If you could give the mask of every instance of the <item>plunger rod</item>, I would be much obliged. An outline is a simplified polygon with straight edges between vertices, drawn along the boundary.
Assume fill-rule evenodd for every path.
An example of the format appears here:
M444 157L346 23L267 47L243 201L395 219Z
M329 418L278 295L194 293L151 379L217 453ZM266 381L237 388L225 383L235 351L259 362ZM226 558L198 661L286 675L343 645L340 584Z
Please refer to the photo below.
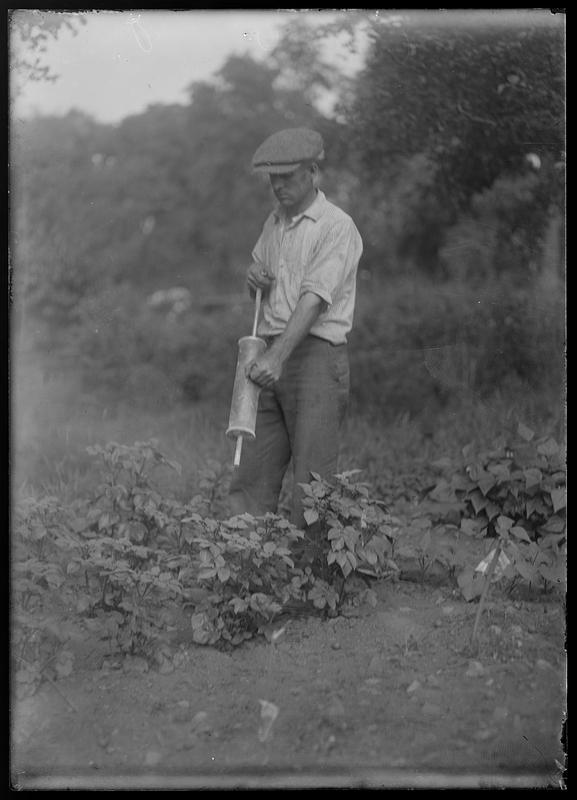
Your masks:
M240 461L243 441L243 436L240 434L237 438L234 459L233 463L235 467L240 465Z
M255 305L255 311L252 332L251 336L256 337L256 333L257 329L258 321L262 296L262 291L260 288L256 290Z

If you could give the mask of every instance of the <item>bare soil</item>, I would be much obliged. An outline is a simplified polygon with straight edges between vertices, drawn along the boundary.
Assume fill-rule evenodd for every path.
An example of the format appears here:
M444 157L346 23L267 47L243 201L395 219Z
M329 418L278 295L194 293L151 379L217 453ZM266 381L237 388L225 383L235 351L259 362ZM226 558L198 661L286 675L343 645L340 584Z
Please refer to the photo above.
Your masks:
M157 672L140 659L122 663L98 650L80 652L76 670L70 677L42 685L33 697L12 702L11 777L15 789L149 789L353 787L562 787L564 752L562 737L566 706L565 613L561 596L536 595L514 600L494 591L482 617L478 647L469 643L478 604L465 602L450 587L414 579L372 583L377 604L360 603L354 594L338 618L304 617L284 618L264 636L228 653L193 644L184 613L175 634L182 658L170 673Z

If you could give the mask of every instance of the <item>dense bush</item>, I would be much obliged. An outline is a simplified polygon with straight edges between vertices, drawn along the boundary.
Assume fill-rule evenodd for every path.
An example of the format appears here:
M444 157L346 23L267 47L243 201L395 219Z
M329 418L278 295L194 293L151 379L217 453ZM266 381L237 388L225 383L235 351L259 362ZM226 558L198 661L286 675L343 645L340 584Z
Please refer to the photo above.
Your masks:
M472 397L486 398L498 390L525 388L560 404L564 369L564 330L563 299L560 293L542 292L504 280L482 290L470 288L459 281L437 284L405 280L386 285L372 279L359 281L358 302L355 323L350 339L352 413L372 413L385 423L403 414L434 419L439 409ZM229 405L238 351L238 339L251 331L253 308L247 296L225 296L210 309L194 305L176 314L153 308L128 286L84 301L76 308L74 328L60 334L60 344L55 354L48 340L43 367L77 376L86 394L105 404L122 403L153 411L205 403L225 409Z
M74 325L62 335L59 348L54 354L50 346L37 345L45 358L45 366L61 372L74 372L80 379L85 392L101 402L123 402L132 406L152 410L165 410L179 404L212 403L227 405L234 378L239 338L250 333L253 310L247 298L240 295L238 301L229 302L227 296L216 309L206 310L196 305L182 313L174 314L151 307L144 296L127 286L83 300L76 308Z
M440 284L420 282L405 281L369 291L361 285L355 326L351 339L351 367L353 400L357 410L373 409L382 420L392 420L400 413L407 412L413 416L474 396L489 396L497 390L524 383L528 390L543 392L544 388L557 395L560 407L564 364L564 324L562 295L537 295L537 290L528 284L521 288L502 280L480 290L457 281Z
M559 239L553 265L544 264L546 256L541 247L552 215L558 214L563 204L563 186L561 165L547 161L536 170L527 165L525 173L500 176L490 187L472 197L469 209L454 226L444 232L445 241L440 253L440 258L447 275L468 282L472 285L480 285L501 275L505 275L520 285L540 273L543 268L553 268L560 280L562 276L562 243Z

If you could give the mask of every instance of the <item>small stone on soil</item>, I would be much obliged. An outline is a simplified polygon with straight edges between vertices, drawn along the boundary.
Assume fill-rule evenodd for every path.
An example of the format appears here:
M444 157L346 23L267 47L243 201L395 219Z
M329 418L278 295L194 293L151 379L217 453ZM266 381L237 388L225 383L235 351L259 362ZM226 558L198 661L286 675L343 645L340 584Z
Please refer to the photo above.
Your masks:
M493 713L493 717L495 721L502 721L506 720L509 716L509 711L507 707L497 706Z
M538 659L536 662L536 666L537 668L542 670L553 669L553 667L551 663L544 659Z
M371 659L367 668L367 674L372 675L380 674L387 668L386 659L379 655L374 655Z
M171 722L180 723L184 723L188 722L192 720L192 711L187 707L177 708L171 715L170 718Z
M494 732L490 729L482 729L473 734L473 738L478 741L486 741L494 736Z
M194 716L192 719L193 724L198 727L205 724L208 716L207 712L199 711Z
M191 739L178 741L174 746L176 751L181 751L190 750L195 748L197 743L194 737Z
M441 714L442 708L436 704L426 702L422 707L422 712L427 715L432 716L436 716Z
M145 765L152 767L157 766L160 762L162 758L161 752L153 751L147 751L145 758Z
M333 697L323 713L323 718L328 721L335 722L341 720L345 715L345 708L339 697Z
M485 670L483 666L480 662L474 660L469 662L469 665L465 673L466 677L480 677L485 674Z

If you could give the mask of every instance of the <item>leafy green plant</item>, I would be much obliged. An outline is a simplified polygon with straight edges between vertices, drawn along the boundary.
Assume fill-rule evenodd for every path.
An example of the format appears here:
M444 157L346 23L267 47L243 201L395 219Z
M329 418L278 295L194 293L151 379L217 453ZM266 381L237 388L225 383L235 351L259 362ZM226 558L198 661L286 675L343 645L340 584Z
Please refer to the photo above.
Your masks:
M14 641L20 693L32 693L42 680L67 675L73 668L73 636L94 637L106 643L110 653L154 659L161 669L170 667L172 655L171 631L180 613L190 614L193 642L231 648L262 632L281 614L297 605L307 612L335 613L354 592L352 577L394 578L399 571L398 560L407 554L416 559L423 580L435 563L444 565L451 574L461 567L460 537L492 535L499 554L507 555L507 576L546 586L557 582L564 556L564 478L559 449L551 439L534 440L530 430L520 427L521 442L475 458L466 449L462 468L436 492L450 490L466 514L459 526L438 524L421 512L405 526L379 501L370 497L368 485L357 480L358 469L339 474L333 484L312 472L310 482L301 484L307 530L301 531L279 515L243 515L220 520L209 515L219 498L225 470L211 463L198 493L187 504L161 494L152 478L156 468L179 470L179 465L164 457L153 440L129 446L113 443L88 449L100 464L101 480L92 498L66 503L55 497L29 498L17 506L14 542ZM470 568L458 576L465 597L487 592L486 578Z
M162 550L134 544L127 538L100 536L87 542L69 562L67 570L76 601L76 611L84 617L86 627L100 638L108 640L111 651L145 656L162 660L168 643L166 631L174 620L173 604L185 595L178 575L188 557L173 555Z
M446 526L436 526L430 516L418 516L407 524L405 534L402 545L398 548L398 559L404 558L411 562L416 562L420 581L424 582L435 566L440 566L452 576L460 560L459 555L458 540L444 535Z
M202 518L199 514L194 514L182 521L193 524L194 530L189 539L199 550L199 567L189 577L207 590L201 602L195 604L191 622L194 641L200 644L224 644L237 645L256 634L279 613L290 599L303 599L304 588L310 581L309 575L295 569L291 548L304 534L280 516L269 514L257 519L247 514L220 521Z
M552 437L546 436L536 438L534 432L521 423L513 439L500 439L491 450L475 455L470 448L464 448L461 468L452 477L451 488L463 504L465 515L461 522L461 531L475 537L490 537L507 557L509 564L501 575L514 581L523 580L546 590L563 582L566 538L566 472L564 466L562 449ZM483 584L470 566L458 579L465 598L470 599L481 593Z
M343 580L355 572L379 578L389 577L398 573L398 567L393 558L400 530L400 521L389 514L383 502L369 498L369 487L364 483L355 481L354 477L361 470L352 470L335 476L336 483L332 484L315 473L311 473L312 479L308 484L300 484L304 494L303 501L305 519L312 532L307 536L309 555L315 574L328 584L343 587Z
M66 646L71 637L70 627L57 611L61 603L60 595L66 576L59 554L59 548L65 549L68 543L63 528L68 516L55 497L49 496L42 499L30 498L17 508L14 521L12 585L12 648L16 693L19 698L32 694L43 680L70 674L73 668L74 656Z
M101 480L92 498L66 505L55 498L27 501L20 506L20 523L16 530L17 554L15 569L18 656L23 662L21 683L34 689L41 680L46 660L59 664L58 643L50 613L53 591L58 591L60 618L81 626L84 635L106 642L109 653L145 657L165 668L171 657L170 630L182 609L189 609L193 640L200 644L234 646L257 634L293 600L310 608L336 607L336 591L306 566L296 567L292 553L304 534L283 518L270 514L258 519L247 515L216 521L207 514L217 498L223 471L211 464L199 487L201 491L187 505L161 495L152 479L156 467L180 468L159 451L155 441L128 446L115 443L87 448L100 464ZM69 668L66 655L59 671Z
M224 515L228 507L228 493L231 475L231 468L229 464L223 464L214 459L209 459L198 475L198 484L199 494L194 496L193 501L203 508L204 515L210 517L219 517Z
M168 627L173 618L174 604L185 595L180 580L181 569L192 559L190 553L179 551L183 532L179 519L194 509L162 498L151 483L151 471L154 466L179 467L159 453L154 442L143 442L130 447L114 443L89 448L89 452L101 461L102 481L92 499L65 505L56 498L26 499L17 509L14 542L14 620L15 654L21 664L22 682L35 689L45 674L45 663L55 663L59 674L70 667L70 658L58 654L67 638L67 626L81 626L85 637L92 636L108 642L109 651L153 657L160 662L167 659Z

